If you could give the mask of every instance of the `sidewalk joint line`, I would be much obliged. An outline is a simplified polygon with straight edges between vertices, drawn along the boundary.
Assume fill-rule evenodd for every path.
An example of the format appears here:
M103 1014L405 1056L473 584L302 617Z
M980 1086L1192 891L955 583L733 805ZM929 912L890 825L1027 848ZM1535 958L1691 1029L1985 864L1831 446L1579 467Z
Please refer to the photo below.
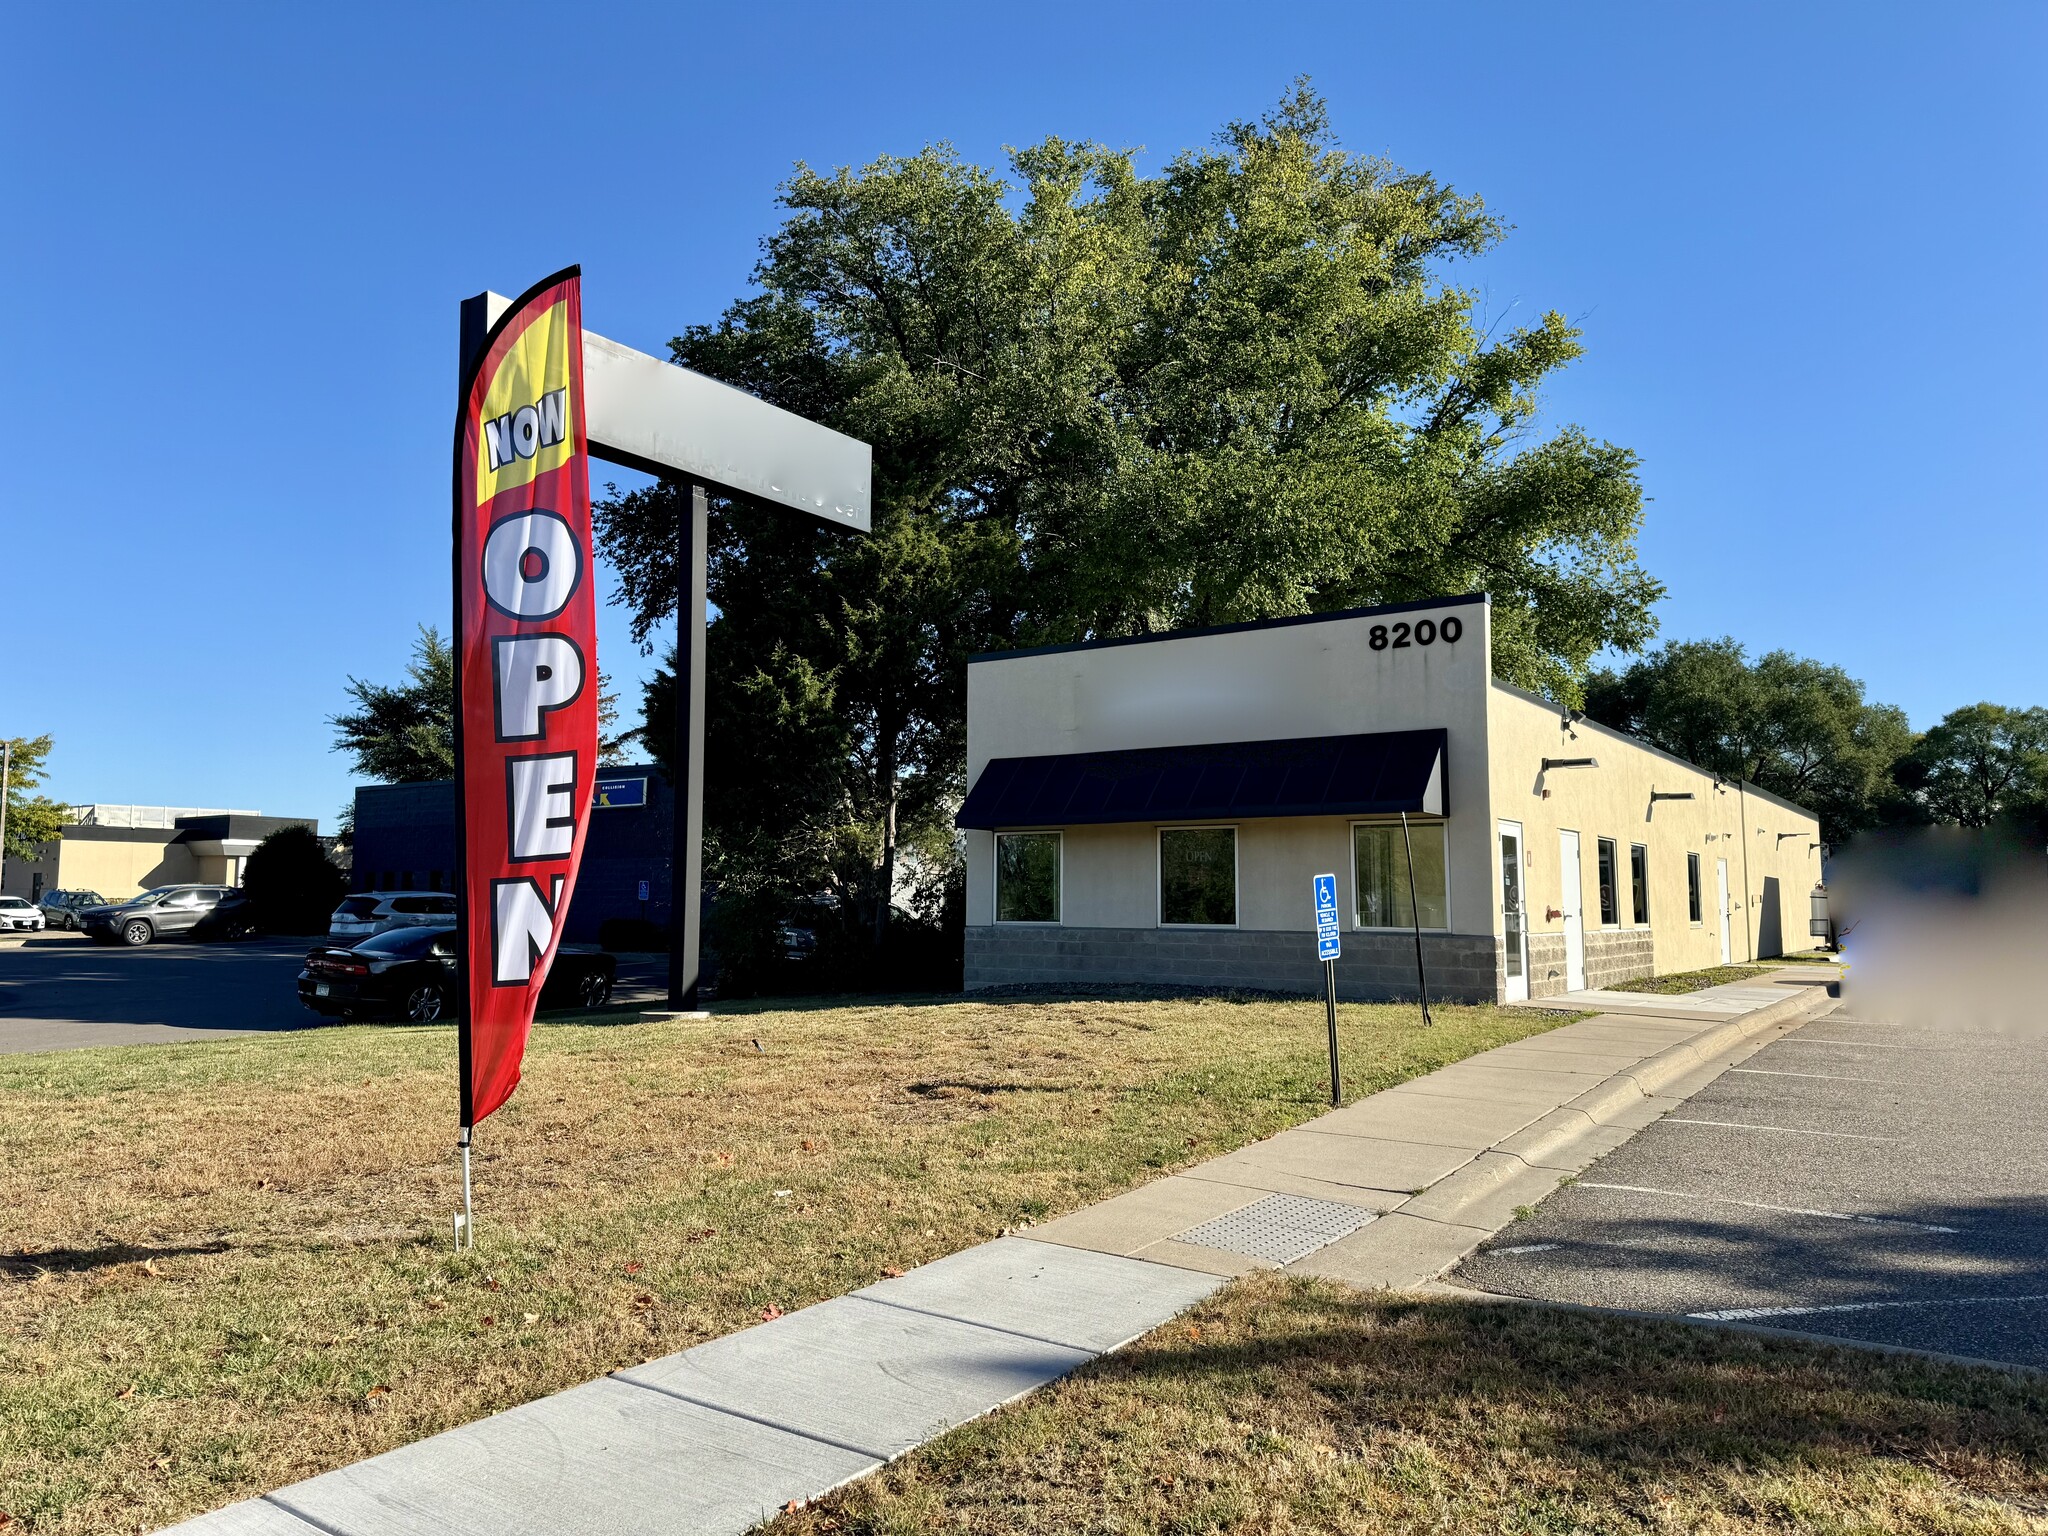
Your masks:
M1671 1123L1713 1127L1755 1129L1842 1139L1855 1139L1891 1143L1903 1143L1905 1138L1899 1138L1852 1133L1843 1133L1801 1128L1781 1127L1741 1122L1726 1122L1666 1116L1667 1121Z
M914 1314L957 1323L1081 1353L1092 1359L1105 1352L1087 1346L962 1317L900 1302L854 1293L852 1298ZM1181 1266L1161 1266L1169 1268L1181 1268Z
M263 1502L283 1512L311 1529L321 1532L326 1536L350 1536L346 1531L321 1521L281 1499L276 1492L259 1495L256 1502Z
M776 1421L649 1382L636 1379L616 1371L610 1378L621 1383L754 1424L876 1460L885 1464L894 1458L890 1455Z

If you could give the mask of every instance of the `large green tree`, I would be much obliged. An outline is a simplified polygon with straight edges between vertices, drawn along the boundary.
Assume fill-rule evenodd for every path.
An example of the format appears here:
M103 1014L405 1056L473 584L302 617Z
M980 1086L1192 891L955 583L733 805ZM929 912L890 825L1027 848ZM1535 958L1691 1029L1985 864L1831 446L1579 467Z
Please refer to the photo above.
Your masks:
M849 537L784 513L732 506L714 517L707 817L726 880L774 878L794 892L838 891L851 924L881 937L903 846L938 844L963 765L964 658L975 650L1138 633L1486 589L1495 597L1496 671L1573 703L1593 653L1646 641L1659 588L1635 561L1641 503L1634 454L1574 428L1537 431L1540 386L1581 352L1578 333L1557 313L1502 331L1451 271L1500 242L1506 227L1474 196L1336 146L1321 101L1303 84L1263 121L1229 124L1216 143L1141 176L1131 153L1053 139L1012 154L1007 178L940 147L828 175L801 168L781 189L784 222L765 242L754 292L672 342L675 359L875 445L874 535ZM672 608L679 490L665 484L604 502L599 527L643 640Z
M9 768L6 802L4 858L25 860L33 858L39 844L56 838L67 817L66 806L34 792L45 780L45 765L54 740L47 734L34 738L8 738Z
M346 690L357 707L329 719L335 730L335 750L348 754L358 774L384 783L416 783L452 778L454 770L453 716L455 689L453 649L435 626L421 625L418 631L403 681L392 686L349 677Z
M1898 767L1897 776L1933 820L1968 827L1982 827L2012 813L2040 816L2048 807L2048 708L2013 708L1980 702L1953 711L1928 730Z
M335 730L334 750L348 754L358 774L383 783L414 783L450 779L454 773L455 665L453 647L434 625L420 625L403 682L383 685L349 676L346 689L357 707L329 719ZM617 706L606 675L600 672L600 758L607 765L617 760L625 745L638 731L616 734Z
M1912 746L1915 738L1901 709L1865 700L1863 684L1839 668L1777 649L1751 661L1741 643L1726 636L1719 640L1672 642L1619 671L1595 670L1587 684L1584 703L1590 716L1729 778L1745 780L1816 810L1828 841L1910 813L1892 777L1893 766Z

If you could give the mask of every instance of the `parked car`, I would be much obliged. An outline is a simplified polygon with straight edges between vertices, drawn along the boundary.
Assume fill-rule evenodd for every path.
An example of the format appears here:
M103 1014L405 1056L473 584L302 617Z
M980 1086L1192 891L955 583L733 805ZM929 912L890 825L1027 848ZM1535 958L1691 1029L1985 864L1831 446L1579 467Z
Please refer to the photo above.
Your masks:
M74 930L80 926L79 913L87 907L106 905L106 898L98 892L83 890L53 890L43 894L38 904L44 913L47 926L52 929Z
M311 950L297 983L302 1005L328 1017L359 1018L396 1017L421 1024L455 1016L461 999L457 969L458 934L451 928L423 928L415 926L381 932L352 946L323 946ZM541 1008L600 1008L610 1000L616 973L616 958L606 952L558 951L539 999Z
M411 926L448 927L456 922L456 898L452 893L371 891L345 897L330 918L329 938L353 941L398 928Z
M175 885L155 888L127 902L83 909L79 914L83 929L97 941L140 946L164 937L235 938L255 932L252 907L238 889L207 885Z
M0 896L0 931L18 931L41 932L45 926L46 919L41 909L23 898L12 896Z

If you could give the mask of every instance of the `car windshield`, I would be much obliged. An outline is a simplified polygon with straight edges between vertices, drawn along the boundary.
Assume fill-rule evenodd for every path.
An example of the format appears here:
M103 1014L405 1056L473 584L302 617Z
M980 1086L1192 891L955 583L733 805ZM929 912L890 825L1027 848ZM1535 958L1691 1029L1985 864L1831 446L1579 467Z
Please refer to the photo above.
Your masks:
M127 905L140 907L154 905L169 895L174 893L176 888L168 887L148 891L130 900Z
M353 919L369 918L375 915L379 904L378 899L371 897L352 897L342 901L336 911L335 916Z
M376 955L412 958L425 954L439 934L439 929L412 927L391 930L365 940L354 947L358 952Z
M26 900L18 897L0 897L0 907L9 908L24 908L30 905Z

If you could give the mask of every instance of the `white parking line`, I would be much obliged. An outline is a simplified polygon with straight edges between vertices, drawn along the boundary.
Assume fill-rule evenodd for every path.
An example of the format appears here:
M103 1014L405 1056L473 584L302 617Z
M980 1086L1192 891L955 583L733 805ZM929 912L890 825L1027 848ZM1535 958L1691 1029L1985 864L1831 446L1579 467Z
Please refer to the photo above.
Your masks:
M1494 1254L1511 1254L1515 1255L1537 1253L1556 1250L1563 1245L1556 1243L1540 1243L1487 1250Z
M1671 1123L1728 1128L1756 1129L1839 1139L1853 1139L1892 1143L1902 1142L1903 1138L1898 1138L1852 1133L1844 1133L1798 1128L1782 1127L1740 1122L1725 1122L1666 1116L1666 1123Z
M1892 1081L1840 1075L1763 1069L1738 1068L1728 1069L1732 1073L1743 1073L1749 1075L1767 1075L1875 1084L1890 1086L1905 1086Z
M1580 1180L1576 1187L1648 1194L1707 1203L1719 1203L1775 1212L1879 1226L1896 1226L1927 1233L1954 1235L1959 1229L1898 1219L1794 1207L1650 1187L1602 1183Z
M1723 1321L1750 1321L1775 1317L1799 1316L1941 1306L1962 1306L2048 1302L2048 1295L2024 1295L2005 1297L1934 1298L1922 1300L1873 1302L1817 1306L1755 1307L1726 1309L1685 1314L1689 1319Z
M1914 1050L1934 1050L1936 1047L1896 1043L1847 1041L1828 1037L1806 1037L1794 1035L1784 1037L1773 1043L1781 1045L1793 1044L1835 1045L1857 1048L1899 1049Z

